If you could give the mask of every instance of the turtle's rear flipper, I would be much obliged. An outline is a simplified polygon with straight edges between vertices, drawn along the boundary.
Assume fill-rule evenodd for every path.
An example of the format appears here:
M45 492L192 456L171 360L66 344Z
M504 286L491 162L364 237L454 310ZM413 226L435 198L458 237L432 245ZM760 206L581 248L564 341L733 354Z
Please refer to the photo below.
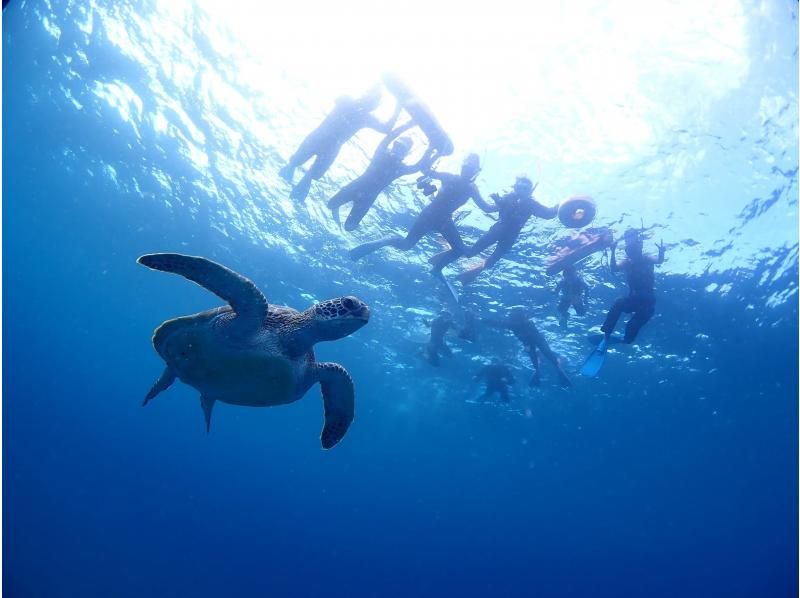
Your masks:
M161 392L169 387L175 381L175 373L168 367L166 367L159 378L148 392L142 404L143 407L151 400Z
M200 400L203 411L207 429L207 433L210 433L210 426L211 422L212 410L216 399L205 397L207 396L201 396Z
M325 421L321 436L321 444L324 449L329 449L336 445L345 435L354 417L354 388L352 380L348 373L341 365L334 363L317 363L314 369L315 378L321 384L324 409Z

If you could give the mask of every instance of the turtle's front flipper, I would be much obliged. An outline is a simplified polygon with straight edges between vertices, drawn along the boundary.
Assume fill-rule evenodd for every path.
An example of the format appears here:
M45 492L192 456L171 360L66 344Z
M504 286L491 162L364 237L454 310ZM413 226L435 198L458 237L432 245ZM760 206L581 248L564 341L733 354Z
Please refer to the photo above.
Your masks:
M313 374L316 380L321 384L322 394L324 405L325 421L321 436L321 444L324 449L329 449L336 445L345 435L354 417L354 388L352 380L348 373L341 365L334 363L317 363L314 367Z
M252 281L221 265L205 258L172 253L143 254L137 261L144 266L161 271L179 274L212 292L230 304L245 329L256 330L261 324L267 313L268 307L267 299Z
M142 404L144 406L158 394L169 387L175 381L175 373L167 366L164 370L159 378L148 392Z

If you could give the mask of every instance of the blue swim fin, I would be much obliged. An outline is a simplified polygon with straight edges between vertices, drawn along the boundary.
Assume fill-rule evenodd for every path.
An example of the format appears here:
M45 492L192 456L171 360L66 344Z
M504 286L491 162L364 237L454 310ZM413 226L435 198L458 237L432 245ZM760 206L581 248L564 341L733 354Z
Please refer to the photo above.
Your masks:
M598 374L604 363L608 347L607 339L604 337L590 355L582 367L580 372L582 376L594 377Z

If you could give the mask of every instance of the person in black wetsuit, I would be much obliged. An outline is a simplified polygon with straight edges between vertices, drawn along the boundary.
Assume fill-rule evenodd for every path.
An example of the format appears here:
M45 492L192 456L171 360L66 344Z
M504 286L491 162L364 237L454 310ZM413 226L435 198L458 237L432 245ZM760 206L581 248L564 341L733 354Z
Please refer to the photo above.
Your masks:
M350 251L350 257L355 260L384 247L390 246L405 251L411 249L426 234L437 231L444 237L451 247L463 254L466 250L452 217L455 211L471 199L485 212L493 211L493 207L484 201L474 181L480 171L480 158L475 154L469 154L463 162L460 175L432 171L428 170L425 174L432 179L441 181L442 185L429 205L422 210L406 237L392 236L360 245Z
M452 357L452 352L450 348L444 340L445 334L454 326L453 315L447 310L442 310L438 316L431 321L428 322L431 330L430 334L430 338L422 353L423 358L434 366L440 366L440 353L448 357Z
M509 391L509 385L513 384L515 380L511 370L505 365L501 363L499 359L493 358L491 363L482 367L474 377L475 381L485 380L486 385L484 393L479 400L484 401L488 401L493 394L497 393L503 403L510 403Z
M610 337L622 313L632 313L633 315L625 326L624 343L633 343L640 329L654 316L655 306L655 279L654 266L664 263L665 251L663 241L657 245L659 252L657 258L642 254L643 244L638 231L632 229L625 232L625 250L627 258L617 265L616 258L616 241L612 247L610 263L611 272L623 271L626 275L630 293L625 297L618 298L611 307L601 328L607 338Z
M498 212L499 220L471 247L465 251L458 247L454 247L435 256L430 260L436 273L448 264L463 256L470 257L477 255L492 245L496 244L494 251L482 264L463 272L458 276L462 283L467 283L473 280L483 271L495 265L513 246L531 216L547 219L556 218L559 207L547 207L537 202L532 196L533 184L527 177L518 177L511 192L501 197L496 194L491 195L496 205L490 210Z
M399 103L391 119L385 123L378 120L371 112L378 107L381 97L380 87L376 86L359 98L341 97L336 100L334 108L317 128L309 134L279 173L285 179L291 184L295 169L315 156L315 160L303 177L293 188L290 197L299 201L304 200L308 194L312 180L319 179L324 175L334 162L342 146L360 130L364 128L370 128L383 133L389 133L401 109Z
M557 307L560 317L560 327L566 328L569 315L569 308L573 307L577 315L583 316L586 311L586 302L588 295L589 287L577 271L574 266L566 266L562 273L563 277L556 287L556 293L561 292L561 297Z
M518 306L510 310L507 318L499 320L487 319L482 320L490 326L511 331L523 345L528 352L534 371L530 384L534 386L540 386L540 363L539 352L553 364L558 372L559 382L562 387L568 387L572 384L563 369L560 357L553 352L546 340L529 317L527 311L524 307Z
M412 149L412 140L407 137L402 137L391 143L401 134L417 124L412 120L392 131L382 140L365 172L340 190L329 200L328 205L336 222L340 224L339 211L340 207L352 201L352 207L344 226L344 230L351 231L357 227L379 195L388 185L398 178L429 167L435 161L436 151L431 145L416 164L408 165L402 162Z

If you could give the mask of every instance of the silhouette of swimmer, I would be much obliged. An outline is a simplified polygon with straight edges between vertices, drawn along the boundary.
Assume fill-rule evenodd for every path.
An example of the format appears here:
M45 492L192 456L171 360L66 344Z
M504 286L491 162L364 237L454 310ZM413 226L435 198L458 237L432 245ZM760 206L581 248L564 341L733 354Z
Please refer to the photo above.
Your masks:
M350 257L355 260L384 247L390 246L403 251L409 250L418 243L424 235L434 232L439 232L453 249L465 254L466 249L452 217L455 211L471 199L485 212L491 212L494 208L484 201L474 181L480 171L480 158L475 154L469 154L463 162L459 175L428 170L425 174L431 179L441 181L442 185L428 206L424 208L405 237L393 236L362 244L350 251Z
M430 260L436 272L460 257L473 257L495 244L495 249L489 257L480 264L461 273L458 278L464 284L471 282L483 271L494 266L513 247L526 223L533 216L545 219L552 219L557 216L558 206L547 207L537 202L532 196L533 184L527 177L518 177L511 192L501 197L496 194L491 195L497 205L489 211L498 211L499 219L474 245L464 251L459 247L453 247L435 256Z
M378 120L371 112L378 107L381 99L380 87L376 86L359 98L343 96L337 99L333 109L318 127L308 135L288 162L278 173L291 184L296 168L315 157L313 164L291 191L290 197L301 202L307 197L312 180L319 179L324 175L334 162L342 146L359 131L364 128L370 128L383 133L390 133L402 107L398 104L392 117L385 123Z
M416 164L408 165L403 161L411 151L414 142L408 137L396 138L407 130L415 126L415 122L411 120L390 133L382 140L365 172L360 176L342 188L329 200L328 205L336 222L340 224L339 210L344 204L352 202L352 207L344 225L345 231L352 231L358 226L381 192L391 183L398 178L429 167L435 159L436 151L431 145Z
M514 376L509 368L505 365L501 363L499 359L493 358L491 363L480 369L473 379L477 381L485 380L485 391L479 400L484 401L488 401L497 392L502 403L510 403L509 390L509 386L515 382Z
M430 326L430 338L426 346L422 351L422 357L432 365L435 366L440 366L440 353L451 358L452 352L444 338L446 333L454 326L453 315L447 310L442 310L438 316L431 321L428 322Z
M589 288L587 284L573 266L566 266L562 273L562 279L556 286L556 292L561 294L557 309L560 316L560 327L566 328L569 317L569 307L574 308L576 314L581 316L585 314Z
M625 297L618 298L611 307L601 328L607 338L610 337L622 313L633 313L626 326L623 342L632 344L641 329L655 313L655 279L654 266L664 263L665 251L663 241L657 245L659 252L657 258L642 254L643 245L641 237L637 230L632 229L625 232L625 250L627 258L617 265L616 258L616 241L612 247L610 265L612 272L623 271L626 275L630 293Z
M540 386L540 363L539 352L555 366L559 379L559 384L563 387L573 386L571 382L564 371L561 362L561 358L553 352L546 340L529 317L527 311L524 307L518 306L510 309L507 318L498 320L488 319L483 320L487 325L501 329L510 330L523 345L528 352L534 371L530 384L536 386Z

